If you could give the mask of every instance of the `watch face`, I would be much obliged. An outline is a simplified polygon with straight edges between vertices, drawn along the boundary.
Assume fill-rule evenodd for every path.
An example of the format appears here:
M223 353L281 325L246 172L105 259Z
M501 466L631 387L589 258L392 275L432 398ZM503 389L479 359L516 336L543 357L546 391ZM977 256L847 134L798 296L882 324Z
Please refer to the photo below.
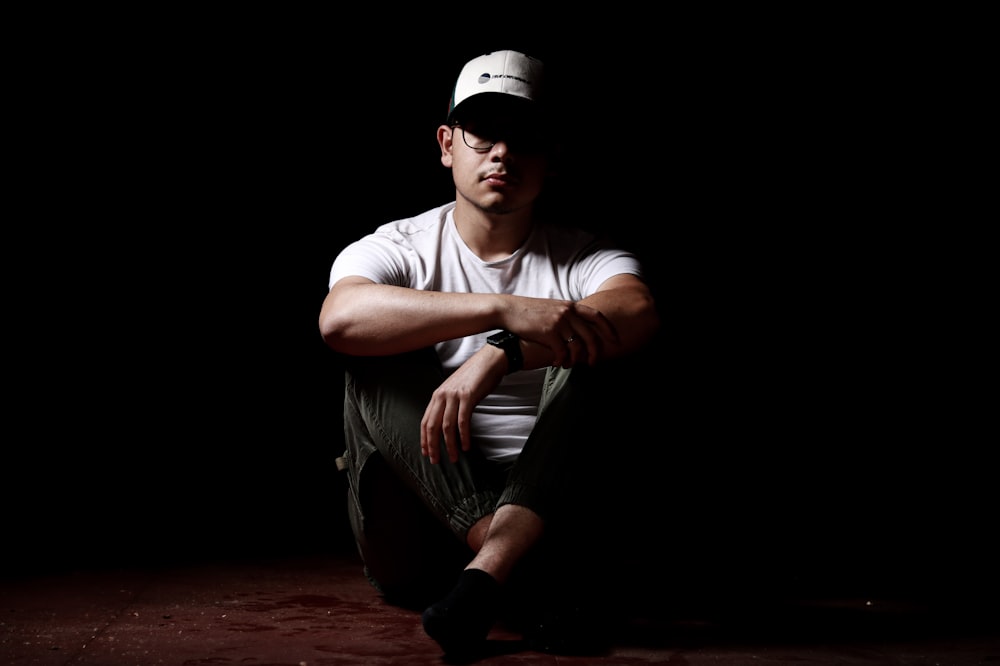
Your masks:
M514 334L507 332L502 332L490 336L487 340L489 343L497 346L501 346L506 343L515 338Z
M503 350L508 360L508 374L521 370L523 366L523 358L521 354L519 338L513 333L509 331L502 331L487 338L488 343Z

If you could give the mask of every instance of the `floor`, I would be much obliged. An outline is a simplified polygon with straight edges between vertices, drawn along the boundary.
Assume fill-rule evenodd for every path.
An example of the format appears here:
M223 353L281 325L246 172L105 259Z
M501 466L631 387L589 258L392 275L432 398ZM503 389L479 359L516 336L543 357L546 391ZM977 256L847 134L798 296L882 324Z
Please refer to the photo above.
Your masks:
M357 557L347 551L319 555L210 561L37 572L0 580L0 662L6 666L133 665L172 664L180 666L306 666L364 664L448 664L435 643L424 635L416 612L388 605L365 580ZM598 654L561 655L529 650L515 632L499 625L490 636L490 653L475 661L485 664L598 664L749 665L805 664L962 666L968 664L1000 664L1000 613L982 608L944 608L917 601L837 597L745 599L739 604L716 593L711 599L690 595L668 607L620 609L610 644Z

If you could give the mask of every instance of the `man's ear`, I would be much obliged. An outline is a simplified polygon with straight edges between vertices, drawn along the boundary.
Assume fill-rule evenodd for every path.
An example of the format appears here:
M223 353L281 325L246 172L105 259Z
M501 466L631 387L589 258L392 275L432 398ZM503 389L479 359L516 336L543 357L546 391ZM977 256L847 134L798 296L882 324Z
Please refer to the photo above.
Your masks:
M453 141L454 133L453 128L446 125L442 125L438 127L437 135L437 139L441 152L441 161L444 166L450 168L453 162L452 157Z

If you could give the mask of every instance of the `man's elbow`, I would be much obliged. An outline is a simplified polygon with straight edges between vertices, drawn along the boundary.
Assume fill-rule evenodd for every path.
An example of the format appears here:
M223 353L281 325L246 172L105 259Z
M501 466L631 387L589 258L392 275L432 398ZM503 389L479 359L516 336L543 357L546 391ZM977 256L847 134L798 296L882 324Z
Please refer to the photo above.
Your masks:
M647 293L636 306L631 317L631 323L628 328L631 340L627 346L634 351L648 345L656 336L659 332L662 324L658 307L651 295Z
M352 331L356 331L356 327L352 325L352 319L349 308L343 303L336 303L333 298L328 297L321 310L318 323L321 336L326 345L335 351L350 354L356 353L352 342Z
M345 329L341 321L335 316L329 313L323 312L319 319L319 330L322 338L327 346L336 351L342 352L346 351L346 346Z
M653 306L642 311L636 319L635 334L631 347L638 349L645 347L655 338L661 327L661 321L657 309Z

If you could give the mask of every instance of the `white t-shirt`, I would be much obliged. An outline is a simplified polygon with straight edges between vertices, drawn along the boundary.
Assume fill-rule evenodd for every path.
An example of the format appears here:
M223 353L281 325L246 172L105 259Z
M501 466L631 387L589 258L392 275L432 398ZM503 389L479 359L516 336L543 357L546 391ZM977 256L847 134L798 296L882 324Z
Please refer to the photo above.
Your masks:
M385 224L348 246L335 258L330 275L330 287L345 276L360 276L378 283L424 290L459 293L498 293L576 301L594 293L603 282L617 274L641 275L640 263L633 254L606 244L587 231L549 226L536 226L522 247L509 257L496 262L484 262L471 251L459 235L453 217L454 201L414 217ZM508 374L493 394L486 397L475 409L471 424L473 441L491 460L512 461L518 456L536 418L546 368ZM435 346L446 372L452 372L486 343L485 338L496 331L440 342Z

